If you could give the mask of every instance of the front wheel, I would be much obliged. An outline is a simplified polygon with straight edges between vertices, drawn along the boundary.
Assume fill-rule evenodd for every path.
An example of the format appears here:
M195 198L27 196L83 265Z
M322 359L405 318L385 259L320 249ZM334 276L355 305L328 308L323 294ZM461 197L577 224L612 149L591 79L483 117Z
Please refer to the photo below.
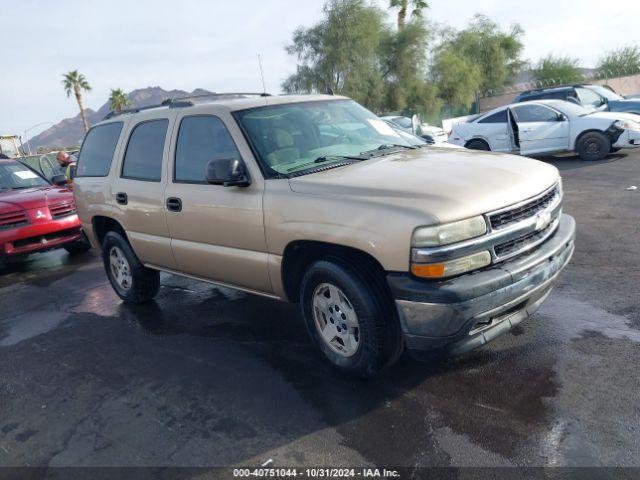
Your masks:
M604 159L611 152L611 142L609 138L601 132L597 132L589 132L583 135L579 140L577 146L577 151L581 159L587 161L596 161Z
M110 232L105 235L102 247L102 254L104 266L109 280L113 288L120 298L126 302L139 304L149 301L155 297L159 290L160 284L160 273L156 270L146 268L136 256L128 242L119 233Z
M301 287L301 306L306 325L311 338L326 359L336 368L342 372L364 378L373 378L394 362L402 351L402 341L399 324L392 300L380 283L373 277L340 262L323 260L315 263L305 273Z

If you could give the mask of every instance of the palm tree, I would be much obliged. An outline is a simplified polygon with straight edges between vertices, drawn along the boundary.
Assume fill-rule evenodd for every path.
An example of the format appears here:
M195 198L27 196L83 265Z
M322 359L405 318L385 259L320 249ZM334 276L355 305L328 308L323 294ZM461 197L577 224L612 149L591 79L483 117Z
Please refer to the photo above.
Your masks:
M428 7L428 3L424 0L390 0L390 8L399 8L397 16L397 21L398 31L405 27L407 12L410 2L413 6L412 16L419 17L422 15L422 10Z
M122 89L118 88L119 89L111 89L109 100L110 107L113 111L120 112L131 104L130 100Z
M82 101L82 91L90 91L91 87L85 77L76 70L63 74L62 83L68 98L71 94L73 92L76 98L80 111L85 131L88 131L88 123Z

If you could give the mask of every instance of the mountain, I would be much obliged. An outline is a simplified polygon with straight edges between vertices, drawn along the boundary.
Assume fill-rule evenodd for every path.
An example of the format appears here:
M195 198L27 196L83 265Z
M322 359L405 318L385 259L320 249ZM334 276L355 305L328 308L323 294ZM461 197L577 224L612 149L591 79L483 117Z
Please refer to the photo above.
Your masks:
M29 139L29 144L32 151L34 151L39 147L70 146L80 144L84 135L82 120L79 112L76 116L64 119L43 132ZM158 87L149 87L142 89L137 89L128 94L129 99L132 107L142 107L160 103L169 98L175 98L190 95L195 95L213 93L203 89L197 89L192 92L177 90L172 90L168 91ZM85 109L88 122L91 125L101 121L110 110L108 102L95 111L91 109Z

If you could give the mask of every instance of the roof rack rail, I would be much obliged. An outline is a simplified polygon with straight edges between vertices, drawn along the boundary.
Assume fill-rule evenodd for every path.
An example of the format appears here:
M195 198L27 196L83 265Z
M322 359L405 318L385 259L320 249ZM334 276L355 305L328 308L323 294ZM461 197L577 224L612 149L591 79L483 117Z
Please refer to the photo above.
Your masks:
M193 106L195 104L189 100L191 99L212 97L219 97L223 96L227 97L240 96L253 96L268 97L272 95L265 92L260 93L238 92L231 92L227 93L215 93L191 95L182 97L172 98L166 99L159 104L120 110L118 111L112 110L103 118L106 120L123 114L136 113L146 110L163 107L174 108Z
M168 99L161 103L164 105L169 105L177 102L200 98L219 97L247 96L253 96L268 97L273 96L266 92L262 92L258 93L254 92L222 92L220 93L207 93L203 94L189 95L181 97L177 97L172 99Z

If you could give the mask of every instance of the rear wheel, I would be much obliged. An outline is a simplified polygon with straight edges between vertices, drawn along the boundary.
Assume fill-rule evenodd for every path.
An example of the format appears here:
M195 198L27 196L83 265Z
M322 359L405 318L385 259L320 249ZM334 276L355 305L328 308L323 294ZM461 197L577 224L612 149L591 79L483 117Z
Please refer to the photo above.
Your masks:
M467 143L466 148L476 150L486 151L490 151L490 148L488 144L483 140L471 140L471 141Z
M160 273L156 270L146 268L137 257L129 244L119 233L109 231L104 238L102 250L103 263L110 282L115 291L122 300L132 303L144 303L154 298L159 291L160 283Z
M609 138L601 132L597 132L589 132L580 137L577 144L577 152L582 160L591 161L603 160L611 151L611 143Z
M364 378L374 377L397 360L402 350L402 341L397 316L391 300L374 278L340 262L323 260L315 263L305 273L301 287L301 305L306 325L311 338L326 359L341 372Z

